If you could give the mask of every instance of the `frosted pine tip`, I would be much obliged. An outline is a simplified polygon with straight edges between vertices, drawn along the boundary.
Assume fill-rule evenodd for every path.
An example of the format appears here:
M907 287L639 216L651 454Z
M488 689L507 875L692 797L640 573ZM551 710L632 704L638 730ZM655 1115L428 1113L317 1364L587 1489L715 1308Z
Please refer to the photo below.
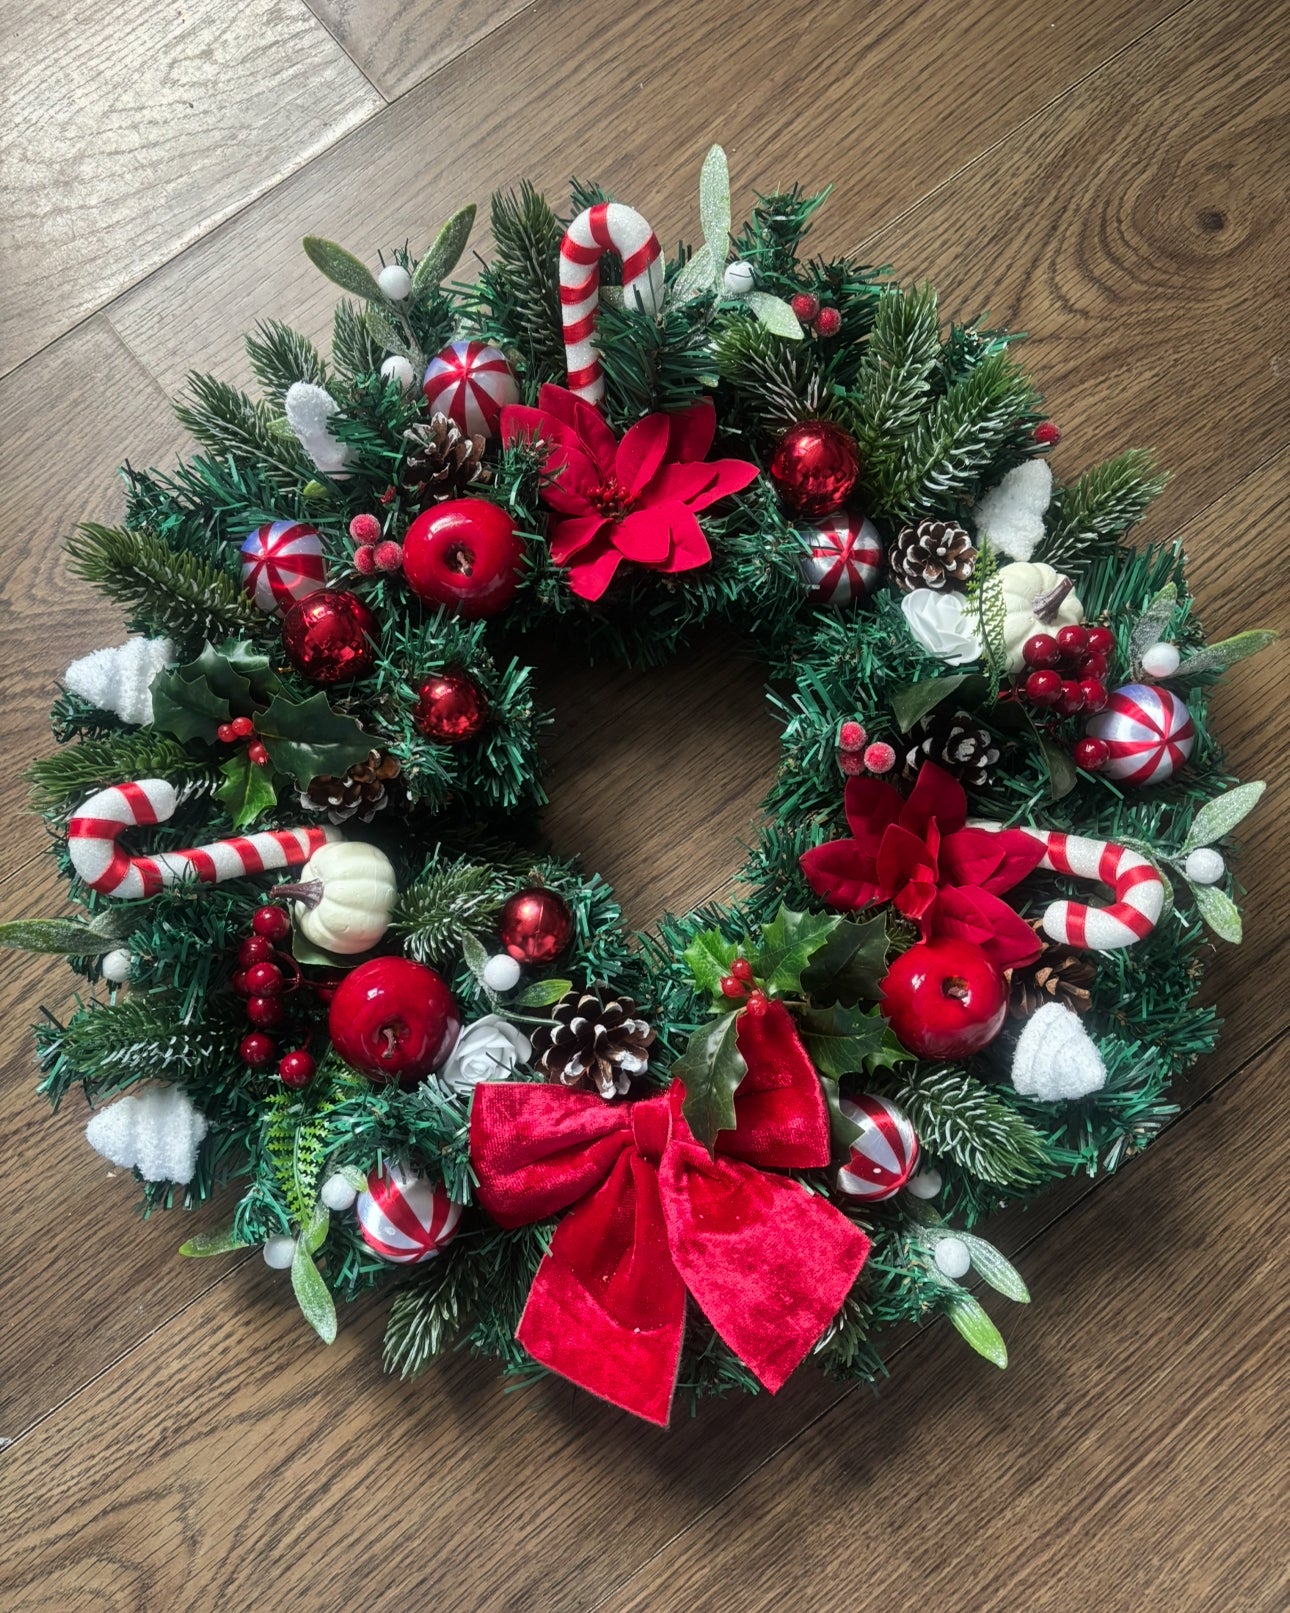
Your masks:
M865 745L867 734L862 724L855 720L848 720L841 724L838 735L838 748L845 752L858 753L862 751Z
M882 775L891 771L894 766L896 758L894 748L885 742L874 742L865 750L863 760L864 767L872 774Z
M349 525L349 534L354 543L359 546L369 545L377 543L381 536L381 523L372 513L362 512L353 517Z

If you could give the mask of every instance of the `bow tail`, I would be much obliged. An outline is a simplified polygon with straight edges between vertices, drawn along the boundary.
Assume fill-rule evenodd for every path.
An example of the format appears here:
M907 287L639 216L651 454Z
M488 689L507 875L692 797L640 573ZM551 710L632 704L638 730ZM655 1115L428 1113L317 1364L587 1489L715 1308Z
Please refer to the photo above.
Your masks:
M621 1157L601 1187L562 1218L538 1270L515 1337L538 1362L611 1403L662 1427L667 1424L683 1344L686 1289L670 1255L656 1170L634 1154Z

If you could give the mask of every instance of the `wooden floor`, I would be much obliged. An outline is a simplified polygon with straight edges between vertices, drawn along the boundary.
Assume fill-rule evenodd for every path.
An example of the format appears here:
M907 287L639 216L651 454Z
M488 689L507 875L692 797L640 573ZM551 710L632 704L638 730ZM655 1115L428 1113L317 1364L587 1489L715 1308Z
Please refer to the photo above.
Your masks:
M163 460L181 445L165 401L193 366L243 378L240 333L270 315L322 335L333 298L297 245L307 231L337 237L362 253L427 232L459 204L525 174L556 195L570 172L599 179L644 210L665 242L693 233L696 168L712 138L727 145L736 187L837 183L817 238L939 283L947 311L1029 330L1029 359L1066 434L1055 463L1067 475L1118 447L1146 442L1177 472L1147 530L1186 542L1211 634L1287 622L1287 180L1290 127L1287 0L896 0L719 6L648 0L631 7L511 0L31 0L8 5L1 137L0 508L3 518L3 734L11 784L0 803L0 918L55 910L58 896L17 779L26 756L45 747L52 682L73 656L114 640L120 622L67 574L57 543L77 520L118 511L114 464ZM1236 771L1277 791L1248 827L1246 946L1222 951L1208 985L1229 1021L1220 1049L1186 1083L1183 1116L1142 1160L1096 1188L1068 1189L999 1228L1036 1301L1007 1319L1013 1366L999 1375L942 1326L903 1340L878 1397L802 1374L776 1399L720 1404L664 1437L558 1384L503 1396L490 1366L459 1360L410 1387L380 1375L381 1304L359 1305L329 1352L311 1340L280 1278L258 1259L185 1263L174 1252L194 1221L133 1219L133 1192L85 1146L77 1103L52 1121L36 1098L25 1030L38 1004L67 1005L61 966L5 957L0 1113L0 1608L8 1610L521 1610L536 1613L808 1608L909 1613L1271 1613L1287 1607L1286 1176L1290 1083L1281 938L1290 904L1288 657L1281 647L1232 675L1215 705ZM547 675L561 717L552 745L551 836L614 880L634 921L701 898L728 876L775 755L756 666L713 643L653 677Z

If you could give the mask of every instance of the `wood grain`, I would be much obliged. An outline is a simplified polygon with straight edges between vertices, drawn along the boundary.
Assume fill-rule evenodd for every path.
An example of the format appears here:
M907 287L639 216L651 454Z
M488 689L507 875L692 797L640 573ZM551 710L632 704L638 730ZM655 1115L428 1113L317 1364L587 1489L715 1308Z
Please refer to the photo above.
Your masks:
M313 11L386 99L392 100L425 79L524 9L531 0L506 0L494 5L485 0L308 0Z
M352 128L381 104L380 98L304 4L304 0L186 0L183 6L147 0L41 2L9 8L4 58L5 139L0 151L0 241L7 295L0 317L1 374L166 260Z

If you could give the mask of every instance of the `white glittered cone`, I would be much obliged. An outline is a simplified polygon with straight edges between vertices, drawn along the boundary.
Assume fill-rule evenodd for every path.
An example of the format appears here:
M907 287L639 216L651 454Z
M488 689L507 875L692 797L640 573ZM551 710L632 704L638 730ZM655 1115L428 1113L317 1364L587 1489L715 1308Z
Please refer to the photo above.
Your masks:
M1026 1023L1016 1043L1011 1073L1012 1084L1019 1093L1048 1102L1067 1101L1087 1096L1105 1086L1107 1073L1104 1061L1077 1013L1061 1004L1047 1003L1038 1008Z
M188 1183L194 1175L198 1147L208 1130L207 1118L198 1111L184 1092L171 1085L159 1085L120 1099L93 1115L86 1128L86 1138L94 1149L113 1164L126 1169L137 1168L145 1181Z
M63 679L66 688L101 710L112 712L126 722L143 725L153 720L151 684L157 673L177 660L177 646L169 639L136 637L117 647L101 649L75 661L68 667Z

